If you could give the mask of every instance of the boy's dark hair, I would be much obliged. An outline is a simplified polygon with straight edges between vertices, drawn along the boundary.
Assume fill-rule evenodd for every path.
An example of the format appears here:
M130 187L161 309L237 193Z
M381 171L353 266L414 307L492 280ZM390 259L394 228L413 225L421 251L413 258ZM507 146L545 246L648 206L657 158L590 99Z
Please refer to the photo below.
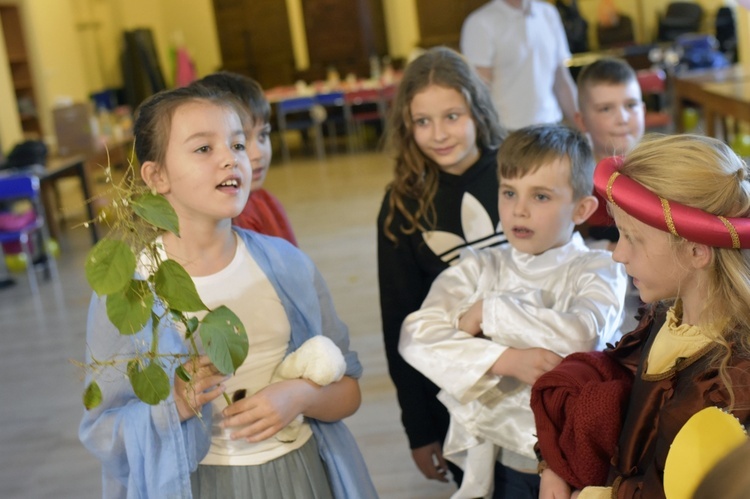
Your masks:
M602 84L610 85L627 84L633 81L637 81L637 76L634 70L625 60L613 57L604 57L593 62L582 69L577 78L577 83L579 106L580 109L585 102L589 88L595 85Z
M165 90L152 95L140 104L135 113L134 130L135 153L138 161L142 164L147 161L152 161L163 165L166 155L171 128L171 123L174 113L180 106L190 102L210 102L227 108L237 113L243 122L243 126L248 126L244 122L247 113L236 99L228 99L225 91L201 85L191 84L191 85L170 90Z
M574 199L578 200L593 193L593 173L595 164L591 148L585 136L577 130L564 125L548 124L530 126L514 131L505 139L498 152L498 178L519 178L536 171L541 167L559 158L568 157L570 164L570 180Z
M197 84L227 92L239 99L248 109L254 121L262 120L263 123L270 123L271 107L259 83L250 77L226 71L221 71L206 76L195 83Z

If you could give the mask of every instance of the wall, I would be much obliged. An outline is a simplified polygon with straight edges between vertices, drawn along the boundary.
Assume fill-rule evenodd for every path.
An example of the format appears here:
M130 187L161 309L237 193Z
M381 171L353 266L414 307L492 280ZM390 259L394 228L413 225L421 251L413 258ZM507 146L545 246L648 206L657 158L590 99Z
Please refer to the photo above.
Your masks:
M162 51L168 53L170 48L175 43L173 34L180 33L184 39L185 45L195 63L197 74L202 76L217 71L221 66L221 55L218 40L216 23L214 15L213 4L211 0L189 0L190 8L186 8L186 0L161 0L162 10L164 14L162 26L165 37L162 41ZM120 0L129 5L133 0ZM168 81L173 81L173 75L169 75Z
M304 18L301 0L286 0L288 16L289 16L290 32L295 61L295 66L297 70L304 70L309 68L309 60L307 43L304 22Z
M388 45L390 54L393 58L407 58L419 41L419 33L416 4L416 0L382 0ZM309 60L302 9L301 0L286 0L287 7L290 19L290 27L296 66L299 71L309 68Z
M738 46L740 63L746 68L750 69L750 10L742 8L738 8L736 12L737 16L736 17L739 41Z
M420 38L417 9L415 0L383 0L383 4L390 55L394 58L408 58L416 46Z
M7 154L14 144L22 140L22 129L16 105L9 104L15 102L15 94L12 83L9 64L2 29L0 25L0 102L4 103L0 108L0 146L7 157Z
M22 0L25 29L25 40L29 57L32 63L37 108L46 140L54 141L54 127L50 111L60 97L76 101L86 101L88 84L82 71L83 63L81 48L76 36L74 19L69 1L51 0Z

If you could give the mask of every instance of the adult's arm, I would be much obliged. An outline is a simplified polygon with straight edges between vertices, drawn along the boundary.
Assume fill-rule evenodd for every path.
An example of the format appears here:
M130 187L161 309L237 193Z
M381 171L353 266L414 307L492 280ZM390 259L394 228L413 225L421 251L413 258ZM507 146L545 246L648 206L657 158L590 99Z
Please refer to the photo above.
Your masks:
M482 296L477 292L483 265L482 256L477 253L464 254L458 263L442 272L435 280L421 308L407 316L402 328L399 350L406 360L441 388L463 403L473 400L498 384L500 377L488 372L507 347L475 336L458 329L458 318L462 310Z
M560 64L555 71L555 78L553 87L553 91L562 110L565 119L572 127L575 123L575 117L577 110L577 88L568 68L565 64Z
M474 66L482 80L489 86L493 79L493 69L494 45L492 41L492 32L481 15L476 14L472 14L463 22L460 38L460 49L462 53L470 63Z
M546 10L551 33L548 34L557 39L555 46L557 47L555 75L553 87L553 92L563 113L565 119L571 126L575 126L575 116L577 109L577 88L568 68L566 62L570 59L571 55L568 44L566 33L559 14L556 8L551 5L544 5Z

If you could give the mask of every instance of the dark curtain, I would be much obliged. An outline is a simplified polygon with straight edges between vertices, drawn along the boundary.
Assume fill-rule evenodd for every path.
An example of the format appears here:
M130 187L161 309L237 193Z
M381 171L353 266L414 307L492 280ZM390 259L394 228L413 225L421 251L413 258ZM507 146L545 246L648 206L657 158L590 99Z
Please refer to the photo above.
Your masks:
M166 86L161 68L160 68L151 30L147 29L138 29L123 32L124 43L121 59L123 77L124 95L126 103L134 109L146 98L166 88Z

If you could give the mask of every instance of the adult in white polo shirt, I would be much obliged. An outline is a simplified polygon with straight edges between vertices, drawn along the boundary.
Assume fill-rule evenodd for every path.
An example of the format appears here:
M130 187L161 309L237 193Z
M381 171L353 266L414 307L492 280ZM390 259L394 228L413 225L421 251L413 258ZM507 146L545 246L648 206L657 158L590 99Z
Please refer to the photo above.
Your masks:
M460 39L461 51L491 88L492 97L502 124L511 131L528 125L559 122L564 118L573 123L576 107L576 88L565 62L570 56L567 39L559 14L554 6L539 0L492 0L467 16L463 25Z

